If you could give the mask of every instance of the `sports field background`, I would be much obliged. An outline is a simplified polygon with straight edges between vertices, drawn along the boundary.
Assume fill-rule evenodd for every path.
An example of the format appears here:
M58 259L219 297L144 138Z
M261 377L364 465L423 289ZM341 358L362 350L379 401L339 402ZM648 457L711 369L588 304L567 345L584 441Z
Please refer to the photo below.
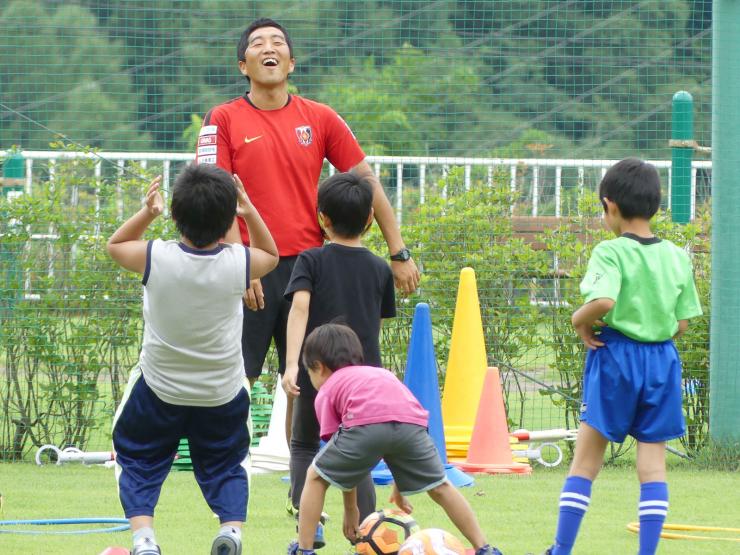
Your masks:
M552 542L557 516L557 501L565 474L563 469L552 470L538 469L530 476L477 476L475 486L461 490L474 509L489 539L507 555L539 554ZM37 467L25 464L0 464L5 500L4 519L101 517L121 514L111 470L79 466ZM626 523L636 520L639 487L632 468L606 468L595 484L590 508L584 520L574 555L633 553L637 551L637 537L625 530ZM670 505L668 522L738 528L737 510L740 501L735 474L710 471L700 472L683 467L669 469ZM164 553L190 554L207 552L217 527L190 472L177 472L169 475L156 514L157 538ZM279 474L257 475L253 478L249 519L244 530L246 553L265 555L284 553L288 543L295 535L295 523L281 508L288 489ZM0 553L43 553L47 555L96 554L109 545L129 546L130 532L77 536L25 536L0 534ZM662 555L721 555L737 552L737 543L714 541L663 540L659 549ZM345 555L349 544L341 536L341 495L337 490L329 489L326 508L331 517L326 530L327 546L320 552L324 555ZM454 531L442 510L423 494L411 497L415 517L422 527L438 527ZM390 487L377 488L379 506L386 506ZM726 532L716 535L723 537L738 537ZM716 510L719 498L724 509Z

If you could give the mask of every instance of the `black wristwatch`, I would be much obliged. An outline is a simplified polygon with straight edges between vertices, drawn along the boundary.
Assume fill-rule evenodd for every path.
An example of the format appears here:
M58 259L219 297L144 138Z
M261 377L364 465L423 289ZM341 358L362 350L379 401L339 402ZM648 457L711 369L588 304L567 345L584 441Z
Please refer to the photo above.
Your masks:
M403 262L407 261L411 258L411 254L408 248L403 248L397 253L390 256L390 260Z

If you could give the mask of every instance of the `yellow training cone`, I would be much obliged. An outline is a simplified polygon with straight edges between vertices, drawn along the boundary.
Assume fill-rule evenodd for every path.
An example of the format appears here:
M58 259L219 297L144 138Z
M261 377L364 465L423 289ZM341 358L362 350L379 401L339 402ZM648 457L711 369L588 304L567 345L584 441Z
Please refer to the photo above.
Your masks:
M448 456L465 457L471 438L487 368L487 360L483 328L474 270L468 267L462 269L456 303L451 343L442 399L442 412Z

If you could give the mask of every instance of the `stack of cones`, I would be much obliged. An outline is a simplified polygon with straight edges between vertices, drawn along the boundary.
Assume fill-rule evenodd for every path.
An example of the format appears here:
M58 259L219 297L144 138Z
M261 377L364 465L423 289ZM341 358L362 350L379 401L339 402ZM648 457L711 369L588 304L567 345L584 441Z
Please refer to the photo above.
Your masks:
M251 447L256 447L268 432L268 428L272 423L272 416L274 399L263 382L257 381L252 386L250 392L250 408L251 428L250 432L251 438ZM279 378L274 388L281 389Z
M449 357L442 401L442 408L447 456L452 460L464 459L467 455L476 418L477 407L486 373L487 359L475 274L472 268L464 268L461 272L456 304Z
M186 438L182 438L179 442L176 455L172 466L172 470L185 471L192 471L193 469L192 463L189 450L189 444Z
M458 468L467 472L482 473L505 473L528 474L532 471L530 464L514 461L511 447L498 369L489 367L485 380L478 408L475 425L466 461L455 463Z

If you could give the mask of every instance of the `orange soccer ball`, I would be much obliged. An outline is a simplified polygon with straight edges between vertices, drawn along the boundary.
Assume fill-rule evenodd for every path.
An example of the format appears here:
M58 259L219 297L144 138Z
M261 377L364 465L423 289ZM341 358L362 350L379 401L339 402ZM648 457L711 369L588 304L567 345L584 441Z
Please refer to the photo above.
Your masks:
M402 545L398 553L400 555L465 555L466 551L461 542L453 535L443 530L431 528L419 531L410 536Z
M420 529L415 520L407 513L399 509L385 509L368 515L360 525L360 538L355 547L357 555L396 555L404 541Z

